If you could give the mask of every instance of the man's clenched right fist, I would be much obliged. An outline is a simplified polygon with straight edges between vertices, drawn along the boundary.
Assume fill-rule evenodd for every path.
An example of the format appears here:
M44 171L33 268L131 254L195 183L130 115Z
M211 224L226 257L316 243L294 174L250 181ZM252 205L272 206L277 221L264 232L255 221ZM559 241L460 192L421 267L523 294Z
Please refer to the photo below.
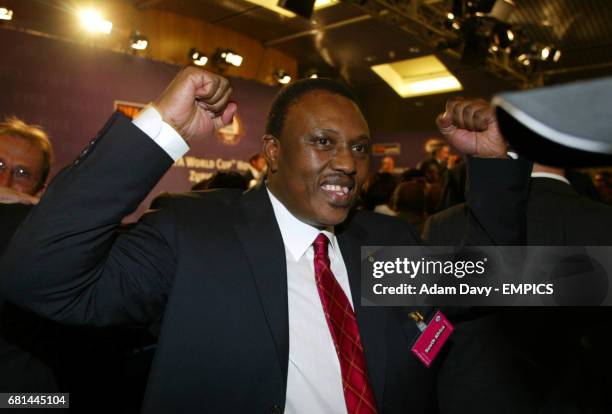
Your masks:
M169 124L187 141L196 138L204 138L210 135L215 131L230 123L237 108L236 103L230 103L229 100L233 90L228 80L221 76L193 67L186 67L177 75L166 89L157 99L154 104L165 122Z

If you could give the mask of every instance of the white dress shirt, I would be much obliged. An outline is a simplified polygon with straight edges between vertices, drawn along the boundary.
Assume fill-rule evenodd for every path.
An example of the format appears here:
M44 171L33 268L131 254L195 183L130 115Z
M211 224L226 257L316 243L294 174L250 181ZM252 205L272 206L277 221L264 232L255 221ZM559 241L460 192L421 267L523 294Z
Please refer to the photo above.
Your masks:
M320 232L324 233L330 240L328 251L332 271L352 306L353 306L347 270L336 238L332 229L320 230L301 221L291 214L283 204L268 190L277 222L279 226L284 244L287 268L289 332L289 359L285 413L317 413L342 414L347 413L343 390L340 365L323 310L316 284L314 270L314 252L312 244ZM164 122L156 109L151 106L142 111L132 122L149 136L175 161L185 154L189 148L185 142L171 126Z
M558 174L543 172L532 172L531 175L532 178L547 178L556 180L561 181L569 185L571 185L571 184L568 179L564 176Z
M319 233L324 233L330 240L328 251L332 271L352 306L352 300L346 267L336 238L332 231L320 230L301 221L291 214L281 202L268 190L277 222L279 226L285 247L287 270L289 324L289 360L287 384L285 413L346 413L340 365L331 334L329 330L315 281L313 243Z

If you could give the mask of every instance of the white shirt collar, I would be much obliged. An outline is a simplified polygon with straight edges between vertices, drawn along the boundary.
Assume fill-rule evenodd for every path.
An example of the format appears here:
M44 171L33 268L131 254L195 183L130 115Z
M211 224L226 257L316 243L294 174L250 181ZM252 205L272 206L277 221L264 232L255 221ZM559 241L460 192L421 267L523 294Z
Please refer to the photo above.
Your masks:
M330 241L331 249L328 249L330 256L330 261L335 253L339 251L339 247L335 236L333 226L324 230L320 230L308 224L301 221L292 214L272 193L266 186L266 189L270 198L275 216L280 229L285 246L296 261L302 257L315 240L319 233L324 233Z
M556 180L561 181L569 185L571 185L569 181L566 177L557 174L544 172L532 172L531 175L532 178L547 178Z

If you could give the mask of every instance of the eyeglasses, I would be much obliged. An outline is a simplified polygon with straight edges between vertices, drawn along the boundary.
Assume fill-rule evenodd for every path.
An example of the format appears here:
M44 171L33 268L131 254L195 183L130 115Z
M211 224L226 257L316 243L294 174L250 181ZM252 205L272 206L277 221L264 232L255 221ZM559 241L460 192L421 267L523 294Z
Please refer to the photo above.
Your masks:
M30 171L26 168L21 166L17 166L12 168L10 168L4 160L0 159L0 174L4 173L9 170L14 180L24 182L30 182L35 180L35 178Z

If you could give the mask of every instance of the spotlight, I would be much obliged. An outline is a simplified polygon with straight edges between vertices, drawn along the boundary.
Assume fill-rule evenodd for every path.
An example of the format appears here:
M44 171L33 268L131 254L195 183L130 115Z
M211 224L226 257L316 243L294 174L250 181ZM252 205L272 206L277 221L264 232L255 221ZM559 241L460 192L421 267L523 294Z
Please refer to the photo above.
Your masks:
M147 48L148 44L148 39L143 35L138 32L134 32L130 37L131 44L131 48L132 48L136 50L144 50Z
M12 20L13 16L13 10L9 10L11 9L1 7L0 10L0 20L4 20L8 21Z
M539 56L542 61L549 61L558 62L561 56L561 51L551 46L543 46L539 52Z
M517 61L525 66L529 66L531 63L530 56L524 52L517 57Z
M200 51L195 48L192 48L189 52L189 57L195 65L200 66L205 66L208 60L207 56Z
M453 20L455 17L453 13L452 12L448 12L450 13L447 13L447 16L448 20Z
M316 68L312 68L308 70L300 75L301 77L306 78L315 79L319 77L319 76L318 72Z
M243 57L230 49L218 49L215 53L215 62L222 65L229 64L238 67L242 65Z
M279 84L287 84L291 82L291 76L281 69L275 71L273 75L276 80Z
M502 23L496 23L492 30L493 36L493 43L503 50L513 44L516 37L510 26Z
M113 24L109 21L104 19L101 14L97 11L89 9L90 10L84 10L79 13L80 19L83 26L86 30L93 33L97 33L110 34L112 30Z

